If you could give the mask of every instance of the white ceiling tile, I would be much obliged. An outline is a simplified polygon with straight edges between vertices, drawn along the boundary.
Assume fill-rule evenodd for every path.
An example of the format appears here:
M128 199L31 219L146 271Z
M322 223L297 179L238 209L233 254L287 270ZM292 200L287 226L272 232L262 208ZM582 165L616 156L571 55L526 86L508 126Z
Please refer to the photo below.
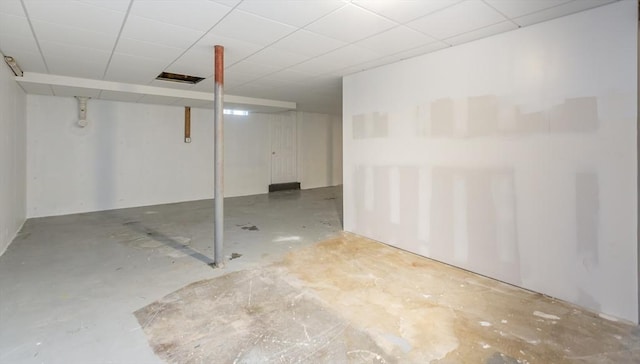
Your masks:
M383 56L368 49L353 45L349 45L339 49L297 65L291 67L292 70L315 74L317 75L327 73L365 62L366 62Z
M51 86L49 85L31 83L21 82L20 85L25 91L25 92L29 94L48 95L53 96L53 92Z
M103 76L106 64L106 62L93 62L86 58L72 62L71 63L67 57L59 58L61 57L48 57L46 60L49 70L52 74L94 79L99 79Z
M305 30L299 30L274 44L270 47L281 50L302 54L311 57L317 56L331 51L344 46L349 43L341 41Z
M265 75L279 71L281 68L263 64L246 61L242 61L232 66L225 70L225 78L228 76L232 76L235 74L241 74L252 75L256 77L260 77Z
M308 60L310 57L302 55L281 50L274 49L270 47L262 50L258 52L246 59L246 60L251 62L263 64L280 68L285 68L292 65Z
M456 36L448 38L444 41L452 45L457 45L479 39L491 36L496 34L518 29L518 26L514 24L510 21L505 21L500 23L494 24L489 26Z
M538 0L534 1L528 0L486 0L484 1L508 17L513 18L521 16L566 3L573 0Z
M348 5L309 25L306 29L329 37L351 43L378 33L395 26L395 23L371 12L351 4Z
M186 49L196 42L205 32L175 25L165 23L133 15L130 15L128 18L121 35L123 37L179 48Z
M345 2L338 0L307 1L293 0L244 0L237 8L266 18L267 18L298 27L304 26L318 19L334 10L344 6Z
M231 7L210 1L204 0L159 1L151 0L138 0L133 3L130 14L154 20L161 22L202 31L207 31L226 15L231 9Z
M424 34L404 26L398 26L382 33L360 41L355 44L372 50L381 54L392 54L409 49L428 44L433 43L435 39Z
M152 58L140 57L118 53L114 53L105 76L104 80L141 84L146 84L151 82L163 71L166 64L158 61Z
M263 48L265 46L257 44L234 38L208 33L193 47L189 51L189 52L193 51L193 55L199 57L203 57L211 66L213 58L215 45L222 45L224 48L224 63L226 68L254 53Z
M89 30L85 30L67 26L62 24L57 24L35 20L31 20L36 36L39 41L49 41L96 49L110 51L113 49L117 36L117 32L111 33L97 32Z
M272 80L303 84L307 84L308 82L316 77L316 75L309 73L301 72L289 69L285 69L283 70L265 77L266 80Z
M6 37L15 37L32 38L33 34L29 25L29 23L26 17L7 14L5 13L0 13L0 40Z
M273 21L245 12L236 10L222 20L217 26L213 28L210 34L237 39L260 45L267 45L287 35L296 30L296 28L288 25Z
M466 1L436 12L406 24L415 29L438 39L443 39L464 33L506 20L505 17L489 6L482 2L476 1Z
M384 64L391 63L411 58L429 53L446 48L450 47L449 45L443 42L438 41L429 44L404 51L395 54L384 58L385 63Z
M79 77L84 77L98 79L102 78L108 61L110 56L110 52L58 43L54 42L41 42L40 45L46 62L51 73Z
M167 63L171 62L183 53L185 49L168 46L161 44L143 41L129 38L122 37L119 39L115 52L151 58Z
M569 14L574 13L616 1L617 0L580 0L578 1L574 0L574 1L527 15L513 19L516 23L522 26L526 26L563 16Z
M225 5L230 7L234 7L235 6L243 0L208 0L211 1Z
M109 9L122 12L126 12L128 10L131 0L78 0L78 1L97 7Z
M102 90L100 93L99 98L105 100L117 101L130 102L137 102L143 95L135 93L120 92L118 91Z
M20 0L0 0L0 13L1 13L18 16L26 16Z
M418 18L433 12L447 7L462 1L463 0L432 0L428 1L420 0L406 0L402 1L392 0L356 0L352 2L359 6L363 7L400 23L404 23L411 20Z
M224 85L225 89L230 89L247 83L252 82L264 76L265 75L258 75L246 73L238 72L232 72L234 73L225 72ZM205 90L213 90L213 80L210 87Z
M95 6L91 3L75 1L52 1L24 0L25 5L30 19L57 24L62 24L66 26L84 30L113 34L120 30L126 14L124 11L117 11L103 7Z
M189 50L177 60L166 67L165 71L174 73L191 75L201 77L208 77L213 74L213 50L208 47L194 47Z
M76 87L62 86L51 86L53 90L55 96L68 97L78 96L82 96L94 98L98 97L100 93L100 90L83 88Z

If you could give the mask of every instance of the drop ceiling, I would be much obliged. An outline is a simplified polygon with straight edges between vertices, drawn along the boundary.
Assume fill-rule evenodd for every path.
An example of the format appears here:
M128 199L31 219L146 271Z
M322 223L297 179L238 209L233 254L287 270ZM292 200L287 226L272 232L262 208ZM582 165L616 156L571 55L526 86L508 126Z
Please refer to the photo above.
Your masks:
M88 96L99 99L205 107L212 105L213 45L225 46L225 102L255 110L296 108L300 110L340 114L341 110L341 78L349 74L460 44L606 4L616 0L221 0L0 0L0 52L15 58L25 73L20 83L27 93L61 96ZM158 81L154 78L163 71L205 77L204 81L194 85Z

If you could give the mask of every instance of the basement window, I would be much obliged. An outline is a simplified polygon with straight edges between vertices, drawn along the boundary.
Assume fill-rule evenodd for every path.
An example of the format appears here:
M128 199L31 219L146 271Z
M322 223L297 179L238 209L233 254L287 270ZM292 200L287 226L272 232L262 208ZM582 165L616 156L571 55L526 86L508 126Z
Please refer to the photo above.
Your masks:
M196 84L205 79L202 77L193 76L173 73L163 72L156 77L157 81L158 80L183 83L192 84Z
M224 114L227 115L245 116L249 115L249 111L245 110L233 109L224 109Z

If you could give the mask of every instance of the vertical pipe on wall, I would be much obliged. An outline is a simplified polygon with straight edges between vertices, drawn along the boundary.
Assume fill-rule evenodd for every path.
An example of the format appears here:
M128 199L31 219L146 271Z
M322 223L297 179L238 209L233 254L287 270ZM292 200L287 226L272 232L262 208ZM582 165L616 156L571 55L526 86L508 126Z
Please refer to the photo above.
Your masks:
M223 221L224 215L223 211L224 207L224 185L223 164L224 160L223 129L223 75L224 71L223 62L224 47L219 45L215 45L214 50L214 77L215 81L214 90L214 97L215 151L214 149L215 165L214 202L214 263L216 267L222 267L224 263L223 260L223 234L224 226Z
M186 143L190 143L191 141L190 135L191 129L191 110L189 106L185 106L185 122L184 129L185 127L184 134L184 142Z

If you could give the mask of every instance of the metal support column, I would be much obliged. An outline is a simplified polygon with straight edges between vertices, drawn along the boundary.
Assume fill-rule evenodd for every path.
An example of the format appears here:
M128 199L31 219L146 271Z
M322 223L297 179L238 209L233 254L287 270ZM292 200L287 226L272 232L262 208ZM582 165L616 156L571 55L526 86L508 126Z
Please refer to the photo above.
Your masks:
M214 205L214 263L216 267L224 267L223 239L224 225L223 221L224 217L224 175L223 171L224 167L223 120L223 81L224 67L223 63L224 47L219 45L215 45L214 50L214 56L215 60L214 69L214 77L215 83L214 88L214 110L215 148L214 152L215 162Z

